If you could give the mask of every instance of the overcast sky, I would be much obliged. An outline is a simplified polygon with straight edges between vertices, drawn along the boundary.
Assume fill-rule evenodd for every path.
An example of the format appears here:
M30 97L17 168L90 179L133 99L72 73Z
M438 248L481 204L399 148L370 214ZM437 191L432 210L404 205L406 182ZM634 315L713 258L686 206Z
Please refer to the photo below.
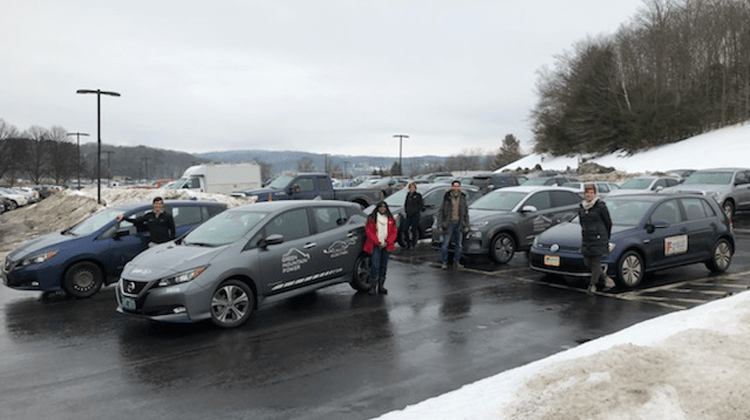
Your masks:
M526 146L531 140L529 113L535 104L537 72L544 66L554 66L555 57L590 36L611 35L643 6L643 0L492 0L358 1L354 0L72 1L4 0L0 18L0 87L0 119L18 128L61 126L71 132L88 132L96 140L96 95L76 95L78 88L119 92L121 97L101 96L102 142L122 146L144 145L193 153L242 149L293 150L346 155L399 156L399 142L393 134L410 135L403 142L403 157L431 154L449 156L469 150L496 151L506 134L514 134Z

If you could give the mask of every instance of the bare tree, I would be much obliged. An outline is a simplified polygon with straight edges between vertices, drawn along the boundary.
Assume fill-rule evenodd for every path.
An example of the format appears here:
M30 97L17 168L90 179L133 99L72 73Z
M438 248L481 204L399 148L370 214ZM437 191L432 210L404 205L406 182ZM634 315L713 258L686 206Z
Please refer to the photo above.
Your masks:
M26 174L33 184L42 184L45 176L49 173L50 161L50 135L48 130L42 127L36 126L32 126L26 132L26 137L30 140L28 150L28 157L26 167Z
M71 139L67 134L67 130L59 126L54 126L48 131L49 140L51 140L48 145L51 159L49 161L49 172L56 184L61 184L75 175L77 162L76 155L76 149Z
M297 168L298 172L313 172L316 170L314 164L313 159L309 157L303 157L298 161Z

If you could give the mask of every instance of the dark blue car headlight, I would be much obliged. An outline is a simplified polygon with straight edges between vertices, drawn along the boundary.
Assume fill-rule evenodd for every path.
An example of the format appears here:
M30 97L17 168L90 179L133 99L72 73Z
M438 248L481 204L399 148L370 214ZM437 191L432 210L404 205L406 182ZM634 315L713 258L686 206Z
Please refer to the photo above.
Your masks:
M166 287L191 281L196 278L204 271L208 268L208 265L177 273L177 274L162 278L157 281L156 287Z
M51 258L56 255L58 251L51 251L35 255L31 257L23 259L19 265L24 267L31 265L39 264L43 263Z

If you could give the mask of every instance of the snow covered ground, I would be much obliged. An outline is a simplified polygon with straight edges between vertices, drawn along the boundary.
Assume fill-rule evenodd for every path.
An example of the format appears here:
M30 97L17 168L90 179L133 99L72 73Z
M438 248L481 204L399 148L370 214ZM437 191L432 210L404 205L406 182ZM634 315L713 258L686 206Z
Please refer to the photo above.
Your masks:
M588 160L600 165L631 173L662 172L674 169L704 169L718 167L741 167L750 166L750 140L750 122L724 128L700 135L675 143L661 146L629 156L623 153L614 153ZM579 156L559 157L553 157L546 155L530 154L524 158L500 168L495 172L507 169L515 170L517 168L533 168L538 164L545 170L565 170L569 168L574 169L578 167Z
M454 391L381 416L381 420L443 419L500 420L576 420L580 419L635 420L747 420L750 415L750 292L743 292L723 299L647 321L546 358L464 386ZM685 168L699 169L731 166L750 167L750 124L726 128L627 157L614 154L594 159L598 164L629 173L653 172ZM531 155L506 167L533 168L538 162L544 170L577 168L578 158L553 158Z

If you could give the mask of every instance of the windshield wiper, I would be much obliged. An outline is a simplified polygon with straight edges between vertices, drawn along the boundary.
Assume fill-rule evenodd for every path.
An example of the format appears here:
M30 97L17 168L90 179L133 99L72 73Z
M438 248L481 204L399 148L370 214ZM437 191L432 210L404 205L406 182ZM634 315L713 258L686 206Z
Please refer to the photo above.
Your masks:
M189 246L208 247L212 247L216 246L214 244L199 242L190 242L184 241L184 245Z

